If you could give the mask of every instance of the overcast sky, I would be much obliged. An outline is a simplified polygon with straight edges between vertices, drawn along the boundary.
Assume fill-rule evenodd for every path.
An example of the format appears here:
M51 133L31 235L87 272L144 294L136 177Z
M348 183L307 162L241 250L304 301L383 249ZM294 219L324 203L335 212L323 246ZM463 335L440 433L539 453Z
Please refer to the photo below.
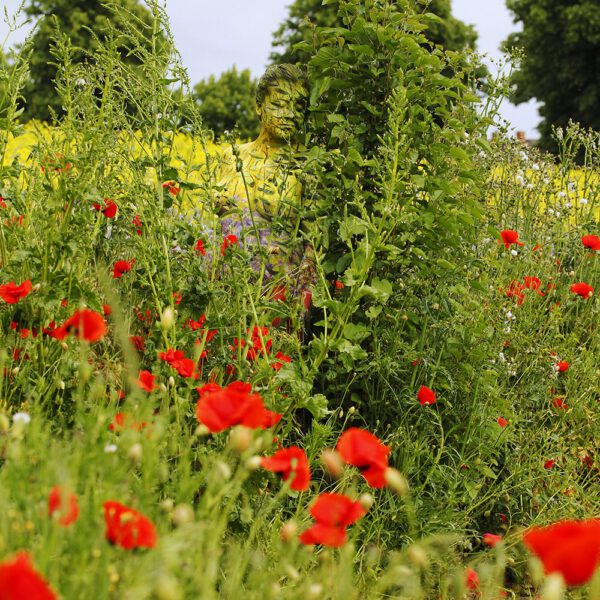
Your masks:
M235 64L240 69L249 68L256 77L263 72L271 49L272 34L287 15L287 7L292 0L167 0L167 8L175 40L191 78L195 82L212 74L218 74ZM460 19L474 25L479 34L478 50L497 60L501 57L500 42L515 28L503 0L452 0L453 12ZM516 130L524 130L529 137L539 137L535 129L539 119L536 104L534 100L526 105L513 106L506 102L503 107L502 114ZM0 7L6 6L10 14L15 11L21 0L0 0ZM25 30L21 30L10 38L9 43L22 41ZM0 45L4 40L7 30L6 25L0 21Z

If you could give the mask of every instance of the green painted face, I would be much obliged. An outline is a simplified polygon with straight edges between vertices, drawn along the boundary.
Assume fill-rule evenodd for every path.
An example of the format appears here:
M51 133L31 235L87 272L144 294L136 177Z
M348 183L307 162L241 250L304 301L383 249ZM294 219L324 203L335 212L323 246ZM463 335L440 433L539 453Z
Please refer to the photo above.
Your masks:
M261 121L261 128L267 136L276 141L288 142L299 130L303 122L307 98L306 91L301 84L284 81L278 81L276 85L269 88L261 105L256 108Z

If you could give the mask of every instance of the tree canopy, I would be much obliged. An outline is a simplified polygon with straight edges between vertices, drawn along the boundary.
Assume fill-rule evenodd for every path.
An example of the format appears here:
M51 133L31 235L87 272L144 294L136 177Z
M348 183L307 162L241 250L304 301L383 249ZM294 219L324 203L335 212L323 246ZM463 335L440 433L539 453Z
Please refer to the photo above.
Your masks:
M310 59L311 53L302 49L294 48L295 44L306 41L311 47L316 27L333 27L339 25L338 8L338 2L330 2L324 5L322 0L296 0L290 5L288 17L274 34L273 44L274 50L271 56L271 61L279 63L306 63ZM426 35L430 42L441 45L448 50L461 50L467 47L474 47L477 35L473 27L452 16L451 11L451 0L431 0L431 2L420 2L422 12L434 13L439 19L430 22ZM394 2L397 11L403 11L403 2Z
M239 137L243 139L254 138L259 132L259 121L257 117L255 106L256 81L252 78L249 69L238 71L235 66L221 74L218 78L211 76L195 85L193 92L194 99L198 104L204 125L218 135L233 130L237 125Z
M141 27L144 24L151 25L152 21L149 11L137 0L119 0L119 11L115 12L111 10L111 1L91 0L29 0L25 7L26 14L40 19L33 40L30 67L30 80L24 91L26 99L25 114L26 118L36 118L48 121L53 111L60 114L61 102L54 84L58 71L51 50L57 28L69 38L73 49L73 62L82 62L88 59L106 38L110 29L120 30L119 20L128 12L132 19L137 18ZM122 59L127 62L136 63L136 57L129 56L123 48Z
M512 77L514 103L521 103L536 97L542 104L540 112L543 119L538 128L541 134L540 147L549 150L556 149L552 137L552 126L566 126L570 118L587 128L600 129L600 33L600 4L595 0L507 0L507 5L514 15L515 21L522 24L523 30L511 34L504 43L505 49L519 47L524 49L525 55L519 68Z

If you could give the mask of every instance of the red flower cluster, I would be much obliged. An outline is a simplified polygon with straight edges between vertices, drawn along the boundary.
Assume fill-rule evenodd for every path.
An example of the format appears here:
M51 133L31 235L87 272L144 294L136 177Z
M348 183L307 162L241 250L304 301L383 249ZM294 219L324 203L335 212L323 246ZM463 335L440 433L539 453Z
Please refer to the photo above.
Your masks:
M156 545L157 537L156 531L152 522L142 514L116 501L108 501L104 503L104 515L106 526L106 531L105 536L108 541L125 549L143 548L152 548Z
M310 466L305 451L297 446L289 446L291 447L278 450L273 456L261 458L261 466L265 469L274 472L281 473L284 481L288 480L293 473L293 478L290 485L291 489L298 491L304 491L308 489L310 482Z
M150 371L146 370L141 370L138 376L137 385L142 389L147 392L151 392L158 387L155 383L155 377Z
M0 563L0 596L1 600L58 600L58 598L40 574L33 568L29 555L25 552L19 552L13 559Z
M502 536L490 533L485 533L482 538L485 545L489 547L494 547L502 541Z
M343 433L337 444L337 451L345 462L358 468L369 485L376 488L381 488L386 486L385 472L388 467L388 456L390 452L390 448L386 446L373 434L365 430L357 428L350 428Z
M171 195L175 196L180 191L180 187L177 186L175 182L171 181L167 181L169 182L164 182L162 185L163 189L166 189Z
M204 256L206 255L206 251L204 243L202 239L198 239L194 247L195 252L200 255Z
M506 297L511 298L516 298L518 306L524 302L525 297L524 290L527 289L534 291L539 296L544 297L545 293L541 291L542 282L538 277L532 276L523 276L523 283L516 280L512 280L508 288L505 292ZM552 289L553 285L548 284L547 289Z
M131 415L124 413L117 413L114 418L112 422L109 424L108 429L114 432L120 432L126 429L131 429L137 431L144 429L148 424L144 421L138 423L132 419Z
M225 257L226 250L230 247L236 245L239 241L236 235L230 234L225 237L222 244L221 249L221 255Z
M140 219L139 215L136 214L133 220L132 219L132 223L136 229L136 234L140 236L142 235L142 232L143 224Z
M345 495L333 493L322 493L317 499L309 511L316 522L312 526L301 534L299 538L302 543L308 545L320 544L331 547L340 547L347 541L346 527L355 523L366 514L365 508L358 501L353 501Z
M542 561L546 573L561 573L567 585L575 586L584 584L590 580L600 565L600 518L580 521L574 520L566 520L558 522L546 527L533 527L526 532L523 537L524 544Z
M0 296L6 303L13 304L17 303L21 299L25 297L30 293L32 288L31 281L28 279L17 286L12 280L8 284L0 285Z
M276 371L280 371L283 366L284 363L291 363L291 358L281 352L277 352L275 356L278 360L270 366Z
M101 211L103 215L107 218L113 218L117 215L118 207L114 201L104 197L103 203L104 201L104 206L98 203L93 203L93 208L97 211Z
M518 241L520 235L514 230L504 230L500 232L501 242L505 244L505 248L509 249L510 245L515 244L521 246L525 245L522 242Z
M113 266L113 278L121 278L123 274L129 272L131 268L135 262L135 259L131 259L130 261L122 260L116 261Z
M79 515L79 507L77 499L75 495L62 486L54 486L51 491L48 500L48 512L49 516L57 518L59 524L66 527L70 525L76 521Z
M242 425L252 429L267 429L278 423L282 416L265 408L262 398L259 394L251 392L251 385L243 382L234 382L223 388L215 383L206 384L203 388L196 388L200 396L196 408L196 416L199 422L204 425L214 434L236 425Z
M97 342L104 337L107 331L107 327L106 322L102 315L90 309L85 308L78 310L60 326L50 331L49 335L59 340L62 340L69 335L73 334L77 337L91 343Z
M251 333L251 337L249 341L247 354L246 355L248 360L256 360L261 355L267 355L270 353L272 346L272 340L269 336L269 331L267 327L261 326L263 327L254 326L251 331L247 329L247 333ZM233 348L234 352L240 347L244 348L246 344L245 339L238 340L238 338L234 338L234 344Z
M198 379L199 375L195 372L196 366L194 359L186 358L184 352L180 350L175 350L170 348L165 352L159 353L159 359L163 360L166 362L172 367L176 369L179 375L185 378L191 378Z

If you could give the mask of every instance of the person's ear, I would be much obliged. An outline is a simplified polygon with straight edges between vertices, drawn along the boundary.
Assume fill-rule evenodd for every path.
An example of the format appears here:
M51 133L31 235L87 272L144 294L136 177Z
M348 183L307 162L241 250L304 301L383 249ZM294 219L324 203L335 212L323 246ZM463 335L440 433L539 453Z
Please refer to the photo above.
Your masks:
M259 119L261 118L262 114L262 105L257 103L256 106L256 113Z

